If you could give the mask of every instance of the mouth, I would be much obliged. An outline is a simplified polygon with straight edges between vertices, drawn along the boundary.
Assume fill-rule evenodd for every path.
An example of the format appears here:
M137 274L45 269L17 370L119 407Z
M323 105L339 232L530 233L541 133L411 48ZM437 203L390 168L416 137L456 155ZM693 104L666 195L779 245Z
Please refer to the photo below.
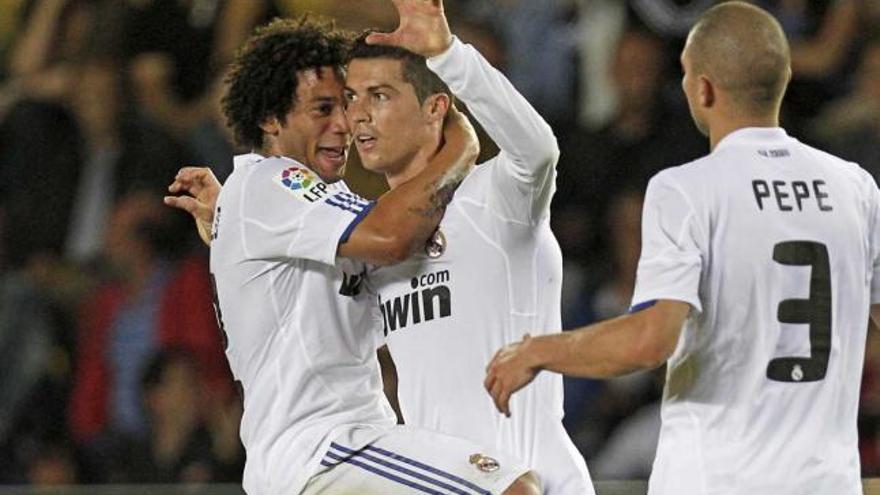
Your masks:
M359 134L355 136L354 141L359 153L369 153L375 148L377 140L374 136L367 134Z
M329 165L335 168L340 168L345 165L346 162L347 146L339 146L335 147L331 146L319 146L317 154L319 159Z

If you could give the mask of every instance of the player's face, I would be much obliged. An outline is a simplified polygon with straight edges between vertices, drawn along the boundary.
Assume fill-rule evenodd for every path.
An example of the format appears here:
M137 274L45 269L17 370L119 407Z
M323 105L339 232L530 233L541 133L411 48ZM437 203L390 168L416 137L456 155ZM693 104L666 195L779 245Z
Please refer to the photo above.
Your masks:
M398 173L411 163L416 154L431 138L431 127L412 85L403 79L403 61L388 58L353 59L348 66L345 93L347 106L346 115L364 168L379 173Z
M335 182L343 177L351 136L345 117L342 98L343 83L341 75L330 67L322 67L318 69L303 70L298 73L298 84L294 106L276 129L278 133L276 141L281 154L300 161L314 171L326 182Z
M683 71L682 86L684 92L687 100L691 115L697 128L703 135L708 136L708 126L702 114L702 105L700 105L699 88L698 78L694 73L691 59L689 53L690 37L683 51L680 59Z

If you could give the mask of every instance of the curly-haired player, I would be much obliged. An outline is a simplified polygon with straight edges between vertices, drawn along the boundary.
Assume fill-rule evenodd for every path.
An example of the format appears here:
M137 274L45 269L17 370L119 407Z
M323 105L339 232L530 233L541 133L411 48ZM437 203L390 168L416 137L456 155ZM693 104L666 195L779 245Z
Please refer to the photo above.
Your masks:
M378 316L373 297L360 289L366 262L382 266L403 260L435 230L453 190L465 176L478 151L475 135L466 120L448 106L434 116L444 132L443 146L419 157L427 163L423 171L373 204L355 195L340 181L351 139L342 106L342 68L346 37L328 24L309 19L277 20L258 30L238 55L227 78L228 91L222 105L238 141L253 152L235 157L235 168L218 197L212 230L211 270L216 280L218 316L228 340L226 352L232 370L245 392L241 434L247 453L243 487L250 493L288 494L335 493L389 494L430 493L535 493L517 479L527 470L469 442L430 431L396 425L395 417L384 396L376 358ZM165 201L195 214L208 200L191 176L194 170L183 170L171 190L192 193Z

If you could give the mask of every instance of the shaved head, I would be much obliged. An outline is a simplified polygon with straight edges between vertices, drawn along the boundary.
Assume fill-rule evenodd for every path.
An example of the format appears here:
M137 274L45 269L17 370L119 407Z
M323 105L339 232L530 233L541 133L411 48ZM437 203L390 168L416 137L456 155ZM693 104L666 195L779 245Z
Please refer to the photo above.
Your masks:
M702 16L689 35L684 56L688 58L695 74L706 76L714 85L728 93L740 111L750 114L762 114L777 112L791 75L789 46L781 26L769 13L758 7L741 1L733 1L720 4L710 9Z

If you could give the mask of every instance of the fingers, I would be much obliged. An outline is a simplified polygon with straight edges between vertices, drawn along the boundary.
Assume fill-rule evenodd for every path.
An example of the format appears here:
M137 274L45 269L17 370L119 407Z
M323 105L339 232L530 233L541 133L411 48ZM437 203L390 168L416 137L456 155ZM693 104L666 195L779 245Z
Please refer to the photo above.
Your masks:
M493 379L491 385L487 389L495 405L496 409L507 417L510 417L509 402L510 393L505 388L501 380Z
M511 394L510 389L505 387L501 383L497 383L496 386L497 391L493 392L493 396L497 407L500 412L509 418L511 415L509 407L509 401Z
M504 385L502 380L498 377L497 369L494 365L494 359L492 364L489 365L487 376L484 382L484 387L491 396L497 410L506 416L510 418L509 404L509 400L511 393Z
M169 192L174 193L185 191L196 196L208 182L213 175L209 168L197 167L184 167L178 171L174 181L168 188Z
M382 44L383 45L398 45L398 38L395 33L385 33L375 32L370 34L365 38L365 42L370 45Z
M163 199L164 203L169 206L186 211L195 217L198 217L203 205L192 197L188 196L165 196Z

